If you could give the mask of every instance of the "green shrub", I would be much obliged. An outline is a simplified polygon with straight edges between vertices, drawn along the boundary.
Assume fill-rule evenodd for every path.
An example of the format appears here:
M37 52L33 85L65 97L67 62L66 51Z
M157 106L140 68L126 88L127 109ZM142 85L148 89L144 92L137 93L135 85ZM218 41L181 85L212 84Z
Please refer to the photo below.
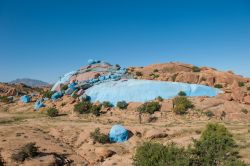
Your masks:
M37 156L38 154L38 147L36 147L36 143L29 143L25 145L19 149L16 153L12 154L11 158L15 161L19 162L23 162L25 160L29 158L33 158Z
M54 117L58 116L59 113L57 109L55 108L49 108L47 111L47 115L50 117Z
M195 66L193 66L192 69L193 72L200 72L201 70L199 67Z
M117 107L120 109L127 109L128 103L125 101L120 101L118 102L117 103Z
M245 83L243 82L238 82L238 86L241 87L245 86Z
M209 110L205 112L205 115L210 118L213 118L211 117L215 116L213 112Z
M154 73L160 71L158 69L154 69L153 71Z
M191 153L194 157L192 161L198 165L225 165L223 164L219 164L227 161L232 159L232 158L236 159L238 153L236 144L232 137L232 135L223 125L217 124L208 124L205 129L202 133L201 138L198 140L194 140L194 146L192 150L191 149Z
M243 114L248 114L249 111L246 109L241 109L241 112L245 113Z
M85 114L90 113L90 108L92 107L92 103L89 101L83 101L74 105L74 111L80 113L81 114Z
M108 143L109 141L109 137L106 135L100 132L100 128L96 128L95 131L90 133L90 137L96 142L98 142L102 144Z
M157 99L156 100L160 101L161 103L164 99L160 96L159 96L155 98Z
M220 84L216 84L215 86L214 84L214 87L219 89L224 87Z
M178 96L186 96L186 93L184 91L180 91L178 94Z
M100 116L100 112L101 108L102 105L92 105L90 109L90 112L96 116Z
M247 90L250 91L250 87L247 87Z
M163 145L158 143L157 143L146 142L141 145L137 147L136 152L134 156L134 165L137 166L188 166L189 164L188 158L186 157L187 155L184 149L183 148L179 148L174 144L170 144L166 146Z
M0 96L0 102L6 103L10 103L10 102L7 96Z
M61 87L61 91L66 91L68 89L68 85L66 84Z
M188 101L188 98L184 96L177 96L179 97L175 97L173 100L173 111L177 114L185 114L189 108L193 108L193 105L189 99Z
M161 105L157 102L151 101L153 102L146 102L137 108L138 111L142 113L147 113L152 114L157 111L160 111Z
M136 71L135 75L136 73L136 76L143 76L142 72L138 71Z
M104 101L102 104L103 107L106 108L111 108L113 105L108 101Z
M51 97L54 93L54 91L46 90L48 91L43 92L43 98L51 98Z

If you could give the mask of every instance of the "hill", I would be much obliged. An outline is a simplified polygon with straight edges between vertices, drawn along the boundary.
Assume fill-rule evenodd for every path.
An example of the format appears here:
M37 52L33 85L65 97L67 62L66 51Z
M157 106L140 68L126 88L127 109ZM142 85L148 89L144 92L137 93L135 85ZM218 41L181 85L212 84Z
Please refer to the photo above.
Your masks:
M8 83L12 84L21 83L31 87L43 87L50 86L50 84L46 82L40 80L25 78L21 78L23 79L17 79L10 82Z

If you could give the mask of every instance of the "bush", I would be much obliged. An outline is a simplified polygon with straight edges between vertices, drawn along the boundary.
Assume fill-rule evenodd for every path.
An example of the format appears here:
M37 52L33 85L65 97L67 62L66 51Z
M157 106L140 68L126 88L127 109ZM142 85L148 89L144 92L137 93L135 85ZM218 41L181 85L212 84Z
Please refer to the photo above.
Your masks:
M214 87L219 89L224 87L220 84L216 84L215 86L214 84Z
M189 165L188 158L185 156L187 155L184 149L183 148L179 148L174 144L170 144L166 146L163 145L158 143L157 143L146 142L141 145L137 147L136 152L134 156L134 165L137 166L187 166Z
M108 101L104 101L102 104L103 107L106 108L111 108L113 105Z
M136 73L136 76L143 76L142 72L138 71L136 71L135 75Z
M92 103L88 101L83 101L74 105L74 111L80 113L81 114L85 114L90 113L90 110L92 106Z
M159 96L155 99L161 102L164 100L161 96Z
M246 109L241 109L241 112L245 113L243 114L248 114L248 110Z
M117 107L120 109L127 109L128 103L125 101L120 101L118 102L117 103Z
M98 142L102 144L108 143L109 141L109 137L106 135L102 133L100 133L100 128L96 128L95 131L90 133L90 137L96 142Z
M90 109L90 112L96 116L100 116L100 112L101 108L102 105L92 105Z
M178 94L178 96L186 96L186 93L184 91L180 91Z
M245 86L245 83L243 82L238 82L238 86L241 87Z
M153 71L154 73L160 71L158 69L154 69Z
M47 111L47 115L50 117L54 117L58 116L59 113L57 109L55 108L49 108Z
M15 161L20 162L22 162L28 158L32 158L38 155L38 147L36 147L36 143L29 143L20 148L16 153L12 154L11 158Z
M197 164L198 165L225 165L221 163L226 163L232 159L237 160L236 158L238 153L236 146L236 144L232 137L231 133L222 125L218 124L208 124L205 129L202 133L201 137L198 141L194 139L194 146L192 150L191 149L191 154L194 155L193 162Z
M247 87L247 90L250 91L250 87Z
M152 114L157 111L160 111L161 105L157 102L145 102L145 103L138 107L137 110L142 113L147 113Z
M54 93L54 91L46 90L48 91L43 92L43 98L51 98L51 97Z
M205 112L205 115L210 118L213 118L211 117L215 116L213 112L209 110Z
M193 66L192 69L193 72L200 72L201 70L199 67L195 66Z
M192 105L191 101L188 100L187 97L183 96L177 96L179 97L175 97L173 100L173 111L177 114L185 114L189 108L193 108L193 103Z
M66 84L61 87L61 91L66 91L68 89L68 85Z
M0 102L6 103L10 103L10 102L7 96L0 96Z

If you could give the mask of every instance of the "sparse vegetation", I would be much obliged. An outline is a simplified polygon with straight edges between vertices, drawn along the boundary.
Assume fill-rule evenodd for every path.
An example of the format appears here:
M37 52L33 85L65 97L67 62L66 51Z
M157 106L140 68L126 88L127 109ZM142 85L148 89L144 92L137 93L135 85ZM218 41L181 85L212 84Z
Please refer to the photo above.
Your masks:
M224 87L220 84L215 84L214 87L220 89Z
M113 105L108 101L104 101L102 104L103 107L106 108L111 108Z
M109 138L108 135L104 134L100 132L100 128L96 128L95 131L90 133L90 136L94 141L99 143L104 144L109 142Z
M213 118L211 117L215 116L213 112L209 110L205 112L205 115L210 118Z
M199 67L195 66L193 66L192 69L193 72L200 72L201 70Z
M202 134L200 140L193 140L193 143L189 145L187 149L181 148L172 143L166 146L158 143L146 142L141 145L137 147L136 152L134 158L134 165L139 166L163 166L167 165L188 166L205 166L209 165L218 166L246 166L245 163L238 159L238 153L237 146L235 142L232 137L231 133L222 125L218 124L208 124Z
M88 101L83 101L74 105L74 111L80 114L85 114L90 113L90 108L92 107L92 103Z
M66 84L65 84L61 87L61 91L66 91L68 89L68 85Z
M184 91L180 91L178 94L178 96L186 96L186 93Z
M127 109L128 105L129 104L125 101L119 101L118 103L117 101L117 106L118 108L124 110L122 109Z
M57 109L55 108L49 108L47 111L47 115L50 117L54 117L58 116L59 113Z
M241 87L245 86L245 83L243 82L238 82L238 86Z
M51 98L51 96L55 93L52 91L48 90L44 92L42 92L43 94L43 98Z
M102 105L92 105L90 109L90 112L96 116L100 116L100 112Z
M246 109L241 109L241 112L245 113L243 114L248 114L249 111Z
M137 110L141 113L145 113L154 114L154 112L159 111L160 111L161 105L157 102L151 101L153 102L146 102L137 108Z
M247 90L250 91L250 87L247 87Z
M143 76L142 72L138 71L137 71L136 70L136 74L135 72L136 76L140 76L138 77Z
M154 79L159 77L159 75L157 74L151 73L150 76L151 77Z
M193 105L189 99L188 101L188 98L184 96L177 96L179 97L175 97L173 100L173 111L177 114L184 114L188 112L186 111L190 108L193 108Z
M7 103L9 103L10 102L7 96L0 96L0 102Z
M156 101L157 100L160 102L162 102L164 99L160 96L156 97Z
M158 69L154 69L153 72L155 73L159 71Z
M29 158L32 158L38 155L38 146L37 148L36 143L29 143L25 145L19 149L16 153L12 154L11 159L12 157L12 160L19 162L23 162L25 160Z

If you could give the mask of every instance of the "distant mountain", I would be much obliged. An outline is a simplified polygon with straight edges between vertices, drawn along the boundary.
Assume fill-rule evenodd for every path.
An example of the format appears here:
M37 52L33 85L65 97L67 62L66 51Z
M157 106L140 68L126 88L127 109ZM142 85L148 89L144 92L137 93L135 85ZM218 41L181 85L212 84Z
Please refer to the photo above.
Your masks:
M31 87L41 87L50 86L50 84L46 82L39 80L31 79L27 78L23 78L21 79L17 79L10 82L8 83L12 84L21 83Z

